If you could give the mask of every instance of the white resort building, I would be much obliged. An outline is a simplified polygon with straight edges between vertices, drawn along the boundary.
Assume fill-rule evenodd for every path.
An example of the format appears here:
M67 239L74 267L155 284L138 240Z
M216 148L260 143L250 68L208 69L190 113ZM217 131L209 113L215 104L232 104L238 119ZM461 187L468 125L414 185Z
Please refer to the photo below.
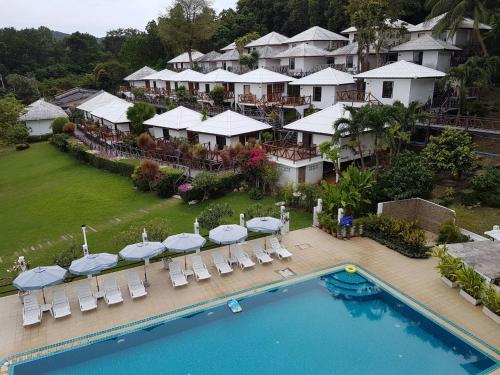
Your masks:
M275 57L275 56L288 48L287 43L288 38L276 32L271 32L245 45L248 53L255 51L259 54L258 65L259 68L274 69L280 67L280 59Z
M152 74L157 72L157 71L147 66L144 66L144 67L138 70L123 79L129 84L130 87L136 87L149 88L149 80L144 78Z
M238 78L238 75L229 71L219 68L208 73L199 79L199 88L197 94L199 100L208 102L213 103L213 101L208 95L209 92L213 90L215 86L222 86L224 89L224 101L225 101L231 104L234 103L234 80Z
M312 46L326 50L333 50L341 47L347 44L349 40L343 36L318 26L314 26L288 39L286 43L292 48L302 43L308 44Z
M42 98L29 105L26 112L19 118L20 122L24 123L28 129L30 135L43 135L52 133L51 125L54 119L61 117L67 117L67 113L60 107L47 102Z
M168 140L174 138L187 138L187 128L199 125L202 123L202 116L199 112L180 106L169 111L156 115L150 119L145 121L144 123L149 129L150 134L157 139L163 139Z
M173 69L179 71L184 69L191 68L193 67L190 61L188 52L184 52L168 61L167 63L170 64ZM191 57L193 64L197 60L201 58L204 54L198 51L194 50L192 51L191 52Z

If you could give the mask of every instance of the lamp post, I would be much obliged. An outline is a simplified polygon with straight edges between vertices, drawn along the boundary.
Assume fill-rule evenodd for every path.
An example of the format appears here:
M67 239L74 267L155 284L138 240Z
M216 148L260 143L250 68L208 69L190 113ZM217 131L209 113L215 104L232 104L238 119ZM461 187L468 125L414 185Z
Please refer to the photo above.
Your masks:
M84 223L82 226L82 231L83 235L84 243L82 246L84 256L88 255L89 254L88 249L88 247L86 235L86 226Z

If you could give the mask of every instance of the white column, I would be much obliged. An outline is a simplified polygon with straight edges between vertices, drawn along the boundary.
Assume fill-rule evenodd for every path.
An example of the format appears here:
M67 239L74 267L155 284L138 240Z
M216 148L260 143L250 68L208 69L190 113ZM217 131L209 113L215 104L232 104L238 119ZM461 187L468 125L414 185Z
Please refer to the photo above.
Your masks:
M377 205L377 216L381 216L383 212L383 202L379 202Z
M148 238L147 233L145 228L143 228L142 236L142 240L143 242L147 242L148 240Z
M199 224L197 219L196 217L194 224L194 232L195 234L199 234Z
M83 246L82 244L83 254L84 256L88 255L88 246L86 236L86 225L82 225L82 230L84 242Z
M244 228L245 224L245 218L243 213L240 213L239 217L240 219L240 226L243 226Z
M339 208L338 211L338 223L340 224L341 219L344 217L344 210L343 208Z
M316 228L319 224L318 214L322 212L322 199L318 199L317 202L317 207L316 205L313 209L313 226L316 226Z

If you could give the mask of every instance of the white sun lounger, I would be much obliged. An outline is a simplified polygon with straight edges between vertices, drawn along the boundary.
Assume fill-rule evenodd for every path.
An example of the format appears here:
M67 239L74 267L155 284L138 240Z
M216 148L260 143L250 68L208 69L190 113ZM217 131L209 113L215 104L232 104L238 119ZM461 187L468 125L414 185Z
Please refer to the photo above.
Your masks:
M241 269L249 268L255 266L255 264L250 258L246 252L242 249L241 245L237 244L236 245L234 251L234 255L236 258L237 262Z
M78 298L81 312L83 312L95 309L97 308L97 298L93 294L91 290L90 286L88 282L81 282L78 286Z
M69 301L64 290L62 289L55 289L52 294L53 298L52 301L51 312L52 316L56 319L71 315L71 311Z
M290 258L293 254L290 252L280 244L279 240L275 237L271 237L270 241L273 252L275 254L281 259L285 259Z
M212 255L213 262L216 268L220 275L227 274L233 272L233 268L229 265L229 263L225 257L223 256L218 252L213 252Z
M254 255L260 264L264 264L271 263L273 260L262 248L259 243L255 242L253 242L252 246Z
M42 317L42 311L37 299L36 296L28 295L23 298L23 326L27 326L35 324L41 323Z
M181 268L180 264L176 261L173 261L169 263L169 272L171 281L174 288L178 286L181 286L189 284L188 283L187 279Z
M105 302L109 305L115 304L123 302L123 299L121 291L117 284L116 280L110 277L105 280L104 287L104 296Z
M201 256L197 255L193 255L191 259L192 259L192 267L194 274L195 277L197 281L209 279L211 276L206 266L203 261Z
M133 299L141 297L148 295L147 294L144 284L137 273L137 272L133 271L129 271L128 274L128 287L131 298Z

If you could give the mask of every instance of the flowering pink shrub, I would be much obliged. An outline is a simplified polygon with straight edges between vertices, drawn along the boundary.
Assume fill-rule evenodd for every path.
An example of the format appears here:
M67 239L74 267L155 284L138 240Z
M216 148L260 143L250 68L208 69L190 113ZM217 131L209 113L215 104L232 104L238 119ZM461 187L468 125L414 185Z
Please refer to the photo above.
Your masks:
M178 188L179 192L184 193L191 190L192 189L192 185L188 183L185 183L178 186Z

